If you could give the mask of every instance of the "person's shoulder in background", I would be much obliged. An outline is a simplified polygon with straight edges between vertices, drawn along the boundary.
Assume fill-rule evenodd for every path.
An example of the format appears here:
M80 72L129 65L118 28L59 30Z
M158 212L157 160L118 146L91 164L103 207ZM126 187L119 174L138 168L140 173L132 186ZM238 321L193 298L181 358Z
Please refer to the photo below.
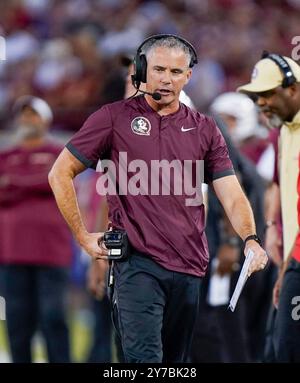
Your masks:
M10 156L10 155L19 153L21 151L20 146L19 146L15 144L9 143L4 147L0 147L0 157L2 158Z

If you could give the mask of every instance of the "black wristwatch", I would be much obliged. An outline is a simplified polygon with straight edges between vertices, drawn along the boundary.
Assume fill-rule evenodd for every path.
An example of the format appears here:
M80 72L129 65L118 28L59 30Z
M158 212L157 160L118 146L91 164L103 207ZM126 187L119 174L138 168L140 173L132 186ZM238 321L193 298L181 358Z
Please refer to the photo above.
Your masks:
M259 238L256 234L252 234L254 235L250 235L245 238L244 242L244 246L246 246L246 242L250 240L254 240L255 241L261 246L262 246L261 240Z

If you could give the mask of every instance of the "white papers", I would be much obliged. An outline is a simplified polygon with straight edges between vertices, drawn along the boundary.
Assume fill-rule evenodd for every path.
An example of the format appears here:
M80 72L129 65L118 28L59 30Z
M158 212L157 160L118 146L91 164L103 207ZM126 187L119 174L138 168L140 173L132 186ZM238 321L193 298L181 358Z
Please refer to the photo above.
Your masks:
M249 267L254 255L254 251L250 250L248 252L241 271L234 291L229 304L229 307L232 312L234 312L236 305L241 293L244 286L248 278L248 273Z

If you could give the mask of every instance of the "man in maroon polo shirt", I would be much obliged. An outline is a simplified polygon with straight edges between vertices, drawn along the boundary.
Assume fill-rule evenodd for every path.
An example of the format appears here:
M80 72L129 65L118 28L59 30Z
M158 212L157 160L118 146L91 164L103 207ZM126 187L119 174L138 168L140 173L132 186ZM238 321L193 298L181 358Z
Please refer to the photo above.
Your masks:
M204 205L195 198L191 201L191 188L185 187L178 192L183 183L182 174L188 175L194 186L198 175L197 161L204 161L204 179L213 186L234 228L245 242L245 255L251 248L255 253L250 272L265 268L267 257L258 240L251 208L235 176L223 137L212 119L190 109L178 101L180 92L191 76L191 68L197 61L196 50L186 41L173 35L158 35L147 39L138 49L135 60L136 70L133 80L138 88L141 81L146 83L147 94L104 106L88 118L81 130L74 136L60 155L49 174L49 180L61 211L82 247L94 258L105 258L108 251L99 247L97 242L102 233L88 233L82 222L72 182L73 178L87 167L96 169L98 161L110 159L119 171L115 175L116 191L112 187L107 198L109 206L109 216L113 226L126 231L133 249L127 261L114 263L115 284L113 300L114 316L121 338L125 361L130 362L186 362L197 311L200 282L208 264L208 250L204 230L205 222ZM158 184L152 183L153 167L158 161L168 163L177 162L173 170L176 175L170 182L170 194L164 192L165 178L160 174ZM187 160L193 164L193 169L189 172L186 167L178 174L178 161L185 166ZM194 190L194 196L200 193Z
M70 362L69 339L65 315L65 298L68 282L68 269L71 263L71 234L60 214L48 182L48 173L61 150L61 146L47 139L46 135L52 120L52 111L45 101L37 97L23 96L15 103L16 145L0 152L0 222L1 226L0 243L0 262L3 273L4 294L6 299L7 327L11 353L13 362L30 363L32 359L31 347L34 334L39 329L45 339L49 362Z

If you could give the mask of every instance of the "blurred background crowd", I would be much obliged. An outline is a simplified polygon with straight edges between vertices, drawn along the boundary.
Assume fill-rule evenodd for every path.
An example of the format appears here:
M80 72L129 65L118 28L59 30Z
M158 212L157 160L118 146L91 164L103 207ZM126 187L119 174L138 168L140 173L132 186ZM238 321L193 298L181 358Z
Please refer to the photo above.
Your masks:
M266 122L246 96L233 94L237 87L249 81L254 63L260 59L263 49L290 56L293 48L292 38L299 34L300 0L166 0L162 1L120 0L0 0L0 35L6 40L6 60L0 61L0 149L5 149L14 141L15 118L13 108L16 100L25 95L33 95L44 99L50 106L53 113L50 134L63 144L82 124L88 116L102 105L124 97L127 73L126 58L130 59L141 42L150 35L161 33L177 34L189 40L197 49L199 64L194 68L192 78L185 90L197 110L215 115L232 145L231 153L240 178L255 211L260 235L264 236L264 193L273 177L275 156L272 145L278 133L268 131ZM224 309L229 298L220 297L216 292L220 288L230 289L236 280L230 278L239 271L238 258L242 251L241 243L234 244L235 250L221 266L211 263L203 306L208 319L198 335L200 353L193 359L199 361L261 361L267 338L265 331L271 300L272 283L276 272L271 265L255 282L254 294L245 294L245 310L237 313L233 324ZM118 359L118 353L111 338L112 329L109 323L108 302L99 307L99 301L92 301L87 293L86 282L89 260L71 240L72 260L68 305L73 361L109 361ZM105 219L100 217L104 209L101 198L96 195L94 175L88 171L79 178L77 185L80 205L90 228L103 226ZM8 352L3 358L10 361L5 327L3 323L0 338L0 352ZM223 222L221 230L225 230L222 212L211 208L211 222ZM216 227L208 222L208 235L211 246L216 246ZM92 341L98 346L88 355ZM209 194L208 200L213 206L217 204ZM219 253L214 247L211 251L212 258ZM219 279L213 278L215 270L219 271ZM214 360L216 348L221 354ZM245 326L244 315L249 319ZM42 360L47 359L42 353Z
M53 128L59 130L76 131L88 115L102 104L121 97L123 93L121 78L123 74L119 59L122 54L132 54L145 37L157 33L174 33L184 36L196 47L199 58L199 66L195 67L193 77L186 90L197 108L205 111L212 100L223 91L235 90L238 85L247 81L254 62L258 60L264 48L289 55L293 47L291 43L292 37L299 35L299 20L300 2L296 0L277 1L261 0L254 1L246 0L176 0L154 1L130 0L13 0L9 1L1 0L0 35L6 38L7 60L0 62L0 129L7 127L10 122L8 111L15 99L24 94L36 94L45 99L54 110L55 119Z

